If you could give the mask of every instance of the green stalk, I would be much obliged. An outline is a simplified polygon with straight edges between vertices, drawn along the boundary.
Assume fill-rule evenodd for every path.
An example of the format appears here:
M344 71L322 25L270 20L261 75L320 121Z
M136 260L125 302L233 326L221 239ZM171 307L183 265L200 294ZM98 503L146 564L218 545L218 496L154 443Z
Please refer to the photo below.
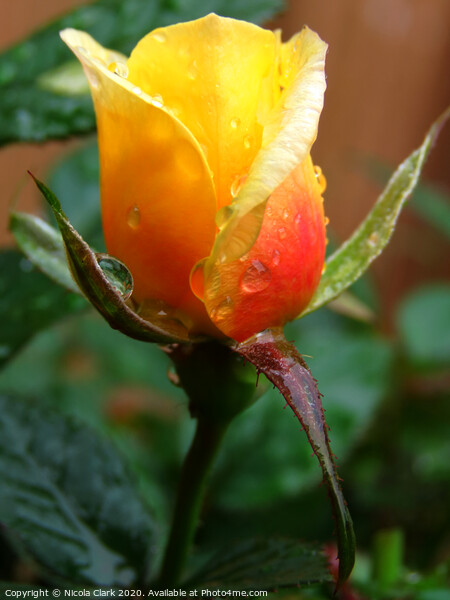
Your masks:
M182 468L170 534L163 560L160 576L158 582L159 587L174 586L178 585L182 577L187 557L194 535L200 512L205 490L207 478L221 442L230 421L214 422L199 417L194 438Z

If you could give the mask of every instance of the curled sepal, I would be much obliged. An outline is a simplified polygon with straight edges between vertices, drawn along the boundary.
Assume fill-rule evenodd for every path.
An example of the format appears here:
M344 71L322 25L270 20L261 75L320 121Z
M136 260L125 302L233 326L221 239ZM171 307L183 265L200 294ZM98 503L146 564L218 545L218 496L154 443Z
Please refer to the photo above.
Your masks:
M369 214L350 238L335 252L328 259L319 285L310 303L300 316L304 316L316 310L340 294L359 278L368 268L371 263L383 250L389 241L394 230L399 215L406 201L410 196L417 184L427 157L434 142L441 128L450 115L450 106L433 124L429 130L421 146L412 153L397 169Z
M355 556L355 540L352 521L340 487L339 480L330 447L320 394L316 384L307 366L294 346L287 342L281 329L265 330L240 344L234 345L234 350L248 360L274 384L282 394L305 430L309 441L320 463L332 506L337 528L339 568L338 585L342 584L349 576L353 568Z
M186 327L177 319L159 317L155 313L155 318L150 321L143 318L134 310L133 302L129 299L132 289L132 277L125 265L113 257L107 255L95 253L72 226L63 211L59 201L53 193L40 181L30 173L39 189L49 204L55 217L65 245L69 265L73 276L82 292L91 303L102 315L112 328L116 329L128 336L138 340L150 342L165 343L185 342L192 341L189 337Z

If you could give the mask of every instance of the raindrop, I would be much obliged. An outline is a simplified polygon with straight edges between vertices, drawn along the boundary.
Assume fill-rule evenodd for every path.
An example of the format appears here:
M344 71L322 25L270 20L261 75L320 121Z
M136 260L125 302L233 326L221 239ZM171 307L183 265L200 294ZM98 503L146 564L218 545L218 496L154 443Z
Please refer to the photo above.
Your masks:
M123 300L127 300L131 296L133 289L133 279L131 274L127 267L119 260L107 254L97 254L96 256L97 262L104 275L109 282L122 296Z
M376 232L372 232L374 233L371 233L367 240L368 245L372 246L370 247L374 247L378 244L379 240L379 234Z
M261 291L267 288L272 278L272 272L265 264L258 260L253 260L250 267L246 270L241 279L240 284L241 288L244 292L253 293Z
M233 308L233 302L230 296L227 296L219 305L211 310L210 316L213 321L218 322L225 320L229 315Z
M204 295L204 266L207 259L205 258L196 263L196 264L192 269L190 275L190 285L191 289L197 298L203 301Z
M297 225L301 222L302 218L302 216L300 212L298 213L297 214L295 218L295 222Z
M118 76L126 79L128 76L128 68L126 64L118 62L112 62L107 66L108 70L112 72L116 75Z
M289 218L290 214L288 209L285 209L283 213L283 217L285 221L286 220Z
M232 183L230 189L231 195L234 199L239 193L241 188L247 177L246 173L245 175L240 175L236 176Z
M326 189L326 181L325 177L322 172L322 170L318 165L314 166L314 170L315 176L319 186L320 191L321 195Z
M233 213L233 210L231 206L224 206L217 212L215 220L216 224L219 229L221 229L224 227L231 217Z
M162 31L160 30L153 33L152 36L155 40L161 43L163 43L165 42L167 38L165 33Z
M142 94L142 89L140 87L136 86L134 88L133 86L132 92L139 96L140 95Z
M244 146L246 149L250 149L251 145L251 140L250 136L246 136L244 139Z
M280 251L276 249L274 249L272 253L272 262L274 266L278 266L280 262L281 256Z
M139 208L137 206L133 206L128 210L127 217L127 222L130 227L134 229L137 228L140 222L141 217Z
M163 98L160 94L156 94L152 97L151 101L154 106L157 107L161 108L164 105Z
M231 119L230 124L233 129L237 129L237 128L240 124L241 123L240 119L236 117L236 118Z
M284 240L287 236L286 228L282 227L278 229L278 235L280 240Z

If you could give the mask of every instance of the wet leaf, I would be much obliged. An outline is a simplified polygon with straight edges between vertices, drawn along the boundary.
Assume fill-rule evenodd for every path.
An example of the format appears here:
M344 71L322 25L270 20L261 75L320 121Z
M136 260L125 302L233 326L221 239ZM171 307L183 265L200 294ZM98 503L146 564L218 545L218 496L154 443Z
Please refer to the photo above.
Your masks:
M87 304L83 298L67 291L51 282L46 276L36 271L30 261L19 253L13 250L4 250L0 254L0 367L7 362L38 332L50 326L62 318L67 316L76 314L87 308Z
M87 133L95 129L95 119L90 96L80 83L80 69L71 67L72 56L57 34L60 30L70 27L87 31L104 46L128 54L140 38L156 27L163 26L200 17L210 12L261 23L269 18L284 7L283 0L210 0L206 3L202 0L126 0L99 0L89 4L85 4L33 34L26 40L12 47L0 55L0 145L18 141L42 141L53 138L64 138L71 135Z
M142 580L151 561L154 527L152 518L136 492L134 484L114 447L82 424L45 407L40 403L22 400L16 397L0 396L0 521L17 535L21 543L37 562L49 572L69 582L97 585L129 585Z
M326 269L311 302L301 316L305 315L319 308L340 294L359 278L367 269L371 263L382 251L387 244L393 232L399 215L406 201L410 196L417 184L427 157L440 129L448 118L450 114L450 108L432 125L421 146L415 151L399 166L372 210L352 236L326 261Z
M342 493L329 442L320 395L316 383L296 348L287 342L281 330L267 330L242 343L236 345L234 349L266 376L279 390L305 430L310 444L320 463L335 517L337 531L339 563L339 576L338 583L343 583L349 576L352 570L355 558L355 540L351 517Z
M225 589L252 590L276 590L283 587L291 587L327 581L331 580L326 558L320 550L309 545L301 545L298 541L279 539L255 539L236 543L233 547L224 548L217 552L209 562L185 584L185 587L199 587L210 590Z
M80 294L80 290L74 281L67 263L65 248L63 240L59 232L37 216L24 213L10 213L10 230L13 234L19 247L31 262L50 278L70 291Z

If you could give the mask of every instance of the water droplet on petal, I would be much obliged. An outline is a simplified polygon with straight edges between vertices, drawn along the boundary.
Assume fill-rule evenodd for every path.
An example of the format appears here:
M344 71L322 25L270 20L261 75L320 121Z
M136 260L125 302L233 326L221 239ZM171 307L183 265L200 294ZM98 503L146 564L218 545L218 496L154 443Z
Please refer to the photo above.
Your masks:
M302 216L300 212L298 213L297 214L295 218L295 222L297 225L301 222L302 218Z
M283 219L286 220L289 218L290 214L288 209L285 209L283 213Z
M153 39L161 43L163 43L165 42L167 38L165 33L161 30L157 31L152 34Z
M87 55L88 53L87 49L82 46L78 45L75 49L81 54L83 55Z
M201 300L203 300L204 296L204 267L207 259L205 258L196 263L196 264L192 269L190 275L190 285L191 289L195 296Z
M278 266L280 262L281 256L280 251L276 249L274 249L272 253L272 262L274 266Z
M287 236L287 232L285 228L283 227L282 227L278 229L278 235L280 240L284 240Z
M231 196L234 198L238 195L243 184L247 178L247 174L243 174L245 175L240 175L236 176L232 183L230 188Z
M246 149L250 149L251 145L251 140L250 136L246 136L244 139L244 146Z
M126 79L128 76L128 68L126 64L119 62L112 62L107 66L108 70L112 72L116 75L118 76Z
M219 229L221 229L224 227L231 217L233 213L233 208L230 206L224 206L217 212L215 220L216 224Z
M163 107L164 103L163 98L160 94L156 94L152 96L151 101L153 105L160 108Z
M127 300L131 295L133 290L133 279L131 274L127 267L119 260L107 254L97 254L96 256L97 262L104 275L109 282L122 296L123 300Z
M233 129L237 129L237 128L240 124L241 123L240 119L236 117L236 118L231 119L230 124Z
M233 302L230 296L227 296L224 301L223 301L216 307L211 310L210 317L213 321L218 322L225 320L229 315L233 308Z
M246 270L241 278L240 284L241 288L244 292L253 293L261 291L267 288L272 278L272 272L265 264L258 260L253 260L250 267Z
M318 165L314 166L314 170L315 176L319 186L320 191L321 195L326 189L326 179L322 172L322 170Z
M130 227L134 229L137 228L140 222L141 217L139 209L137 206L132 206L129 210L127 214L127 222Z
M142 89L140 87L136 86L132 88L132 92L137 95L138 95L138 96L142 94Z

